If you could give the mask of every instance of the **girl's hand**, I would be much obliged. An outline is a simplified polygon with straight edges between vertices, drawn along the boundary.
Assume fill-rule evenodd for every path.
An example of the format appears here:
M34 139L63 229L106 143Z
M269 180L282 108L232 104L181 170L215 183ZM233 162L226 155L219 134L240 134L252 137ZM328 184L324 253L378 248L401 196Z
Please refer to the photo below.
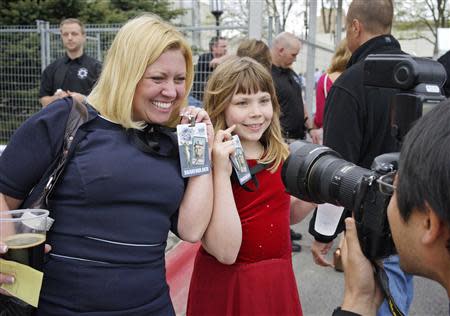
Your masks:
M214 140L214 129L209 116L207 112L203 109L197 107L189 106L182 109L180 115L182 116L181 123L182 124L189 124L190 122L190 118L194 116L196 124L197 123L205 123L206 125L208 138L208 142L209 148L212 148Z
M213 165L215 170L225 170L231 176L232 169L231 162L229 158L232 153L234 153L235 149L232 139L231 133L235 128L235 124L227 129L218 131L215 137L213 148Z

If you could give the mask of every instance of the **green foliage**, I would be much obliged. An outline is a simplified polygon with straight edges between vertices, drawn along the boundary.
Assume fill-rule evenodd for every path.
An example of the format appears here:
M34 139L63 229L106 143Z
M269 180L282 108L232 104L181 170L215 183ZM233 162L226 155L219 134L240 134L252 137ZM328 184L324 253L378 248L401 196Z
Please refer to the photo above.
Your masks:
M27 25L34 24L37 19L48 21L52 24L58 24L63 18L74 17L80 18L83 22L95 24L112 23L122 23L135 16L145 12L151 12L158 15L162 18L169 21L185 13L183 9L172 9L170 0L63 0L0 0L0 25Z

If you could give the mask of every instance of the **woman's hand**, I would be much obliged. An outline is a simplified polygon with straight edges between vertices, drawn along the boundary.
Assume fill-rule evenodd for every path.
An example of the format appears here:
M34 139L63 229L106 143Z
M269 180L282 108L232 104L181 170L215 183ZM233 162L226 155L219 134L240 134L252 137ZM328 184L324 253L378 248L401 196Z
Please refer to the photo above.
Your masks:
M213 147L213 165L215 170L225 170L231 176L232 169L231 162L229 158L231 154L235 152L235 147L233 142L231 133L235 128L235 124L227 129L218 131L215 137Z
M0 273L0 285L3 284L13 284L15 280L14 276ZM7 253L8 249L7 245L1 242L0 243L0 257ZM51 247L49 244L45 244L45 253L47 253L51 251ZM8 292L0 288L0 294L11 296Z
M190 106L187 107L182 109L180 115L182 116L181 123L182 124L189 124L190 122L190 118L194 117L196 123L204 123L206 124L208 139L208 144L211 151L211 147L212 148L214 140L214 129L212 123L208 114L204 109L196 107Z

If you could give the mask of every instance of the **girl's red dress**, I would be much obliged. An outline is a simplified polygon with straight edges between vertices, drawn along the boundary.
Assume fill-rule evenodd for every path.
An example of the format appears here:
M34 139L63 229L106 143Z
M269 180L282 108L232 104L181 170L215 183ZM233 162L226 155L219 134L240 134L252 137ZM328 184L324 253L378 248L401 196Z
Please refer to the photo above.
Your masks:
M242 243L235 265L223 265L201 247L196 256L189 292L187 310L187 316L240 315L302 315L301 306L292 265L290 233L289 229L290 219L290 197L285 191L281 178L281 165L275 173L271 173L267 170L263 170L256 175L259 185L255 192L246 192L237 182L233 184L233 191L242 226ZM248 160L250 168L256 164L256 160ZM250 181L246 183L251 189L255 189L254 183Z

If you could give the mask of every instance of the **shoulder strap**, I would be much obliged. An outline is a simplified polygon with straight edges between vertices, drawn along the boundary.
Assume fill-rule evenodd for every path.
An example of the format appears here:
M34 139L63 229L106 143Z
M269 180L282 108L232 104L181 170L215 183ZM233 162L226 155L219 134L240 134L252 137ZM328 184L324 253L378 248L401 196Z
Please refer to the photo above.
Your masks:
M325 99L326 99L328 92L327 88L328 74L326 74L324 78L324 82L323 86L324 88L324 93Z
M55 160L50 166L41 180L33 189L30 196L23 203L22 207L35 208L45 207L48 202L48 198L52 192L57 181L64 169L68 160L74 151L76 145L79 140L79 138L74 142L75 135L81 125L87 121L88 117L88 111L86 106L73 98L73 104L69 114L65 129L62 150L61 152ZM38 196L33 198L36 194L40 194Z

